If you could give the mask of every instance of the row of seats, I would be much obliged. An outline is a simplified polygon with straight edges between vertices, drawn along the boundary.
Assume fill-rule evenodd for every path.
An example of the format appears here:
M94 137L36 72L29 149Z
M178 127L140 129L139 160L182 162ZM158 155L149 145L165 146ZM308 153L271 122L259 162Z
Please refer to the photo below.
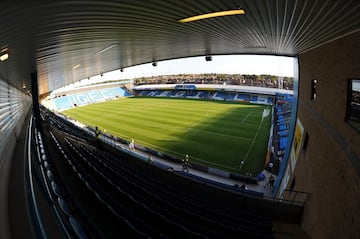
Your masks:
M134 180L130 178L140 174L132 169L129 173L129 168L124 168L115 165L112 160L109 160L105 157L91 157L96 153L85 154L86 148L83 148L82 155L87 155L83 158L93 159L96 158L98 159L93 161L93 167L99 168L103 167L104 171L108 171L110 178L116 178L120 176L122 179L127 178L126 183L131 185L127 186L128 190L132 190L132 194L135 198L135 194L139 193L133 190L135 188L139 188L140 194L137 198L142 199L146 199L144 203L148 202L150 198L153 203L156 198L161 207L156 210L167 214L175 208L179 209L176 214L183 213L183 217L189 218L189 214L198 222L201 218L209 223L211 223L218 228L222 228L215 220L220 217L218 214L214 215L207 214L202 208L195 214L194 206L199 204L190 203L190 205L181 205L181 208L177 203L175 206L174 202L178 201L179 197L173 190L167 190L159 191L163 188L145 175L139 176ZM256 225L257 229L255 229L255 224L252 224L241 216L237 221L234 217L229 218L226 225L229 225L236 222L232 229L237 231L241 229L242 225L244 230L250 231L251 225L255 231L259 228L259 221L256 221ZM182 192L181 197L181 202L187 202ZM216 235L217 239L222 237L220 236L225 234L224 232L219 235ZM166 200L163 199L164 195L171 197ZM161 192L162 198L156 196ZM193 209L190 211L185 210L189 207ZM241 220L243 224L238 225L239 220ZM231 230L231 226L227 226L227 230ZM138 185L140 181L143 185ZM148 193L149 198L145 198ZM190 225L195 225L193 221ZM114 162L120 162L118 159ZM99 160L103 164L99 164ZM169 208L165 208L166 204ZM226 214L221 216L224 218ZM124 184L121 185L125 188ZM170 193L167 191L173 191ZM199 205L203 205L203 201L202 203ZM205 228L209 226L208 224Z
M93 90L91 91L68 95L59 97L53 99L56 110L59 111L69 109L74 107L77 106L85 105L93 103L100 102L117 98L129 96L131 95L128 91L122 88L117 87L117 88L104 89L98 90Z
M213 93L208 91L187 91L179 90L181 91L159 90L143 90L136 92L136 96L159 97L170 97L185 98L208 99L221 100L236 101L240 101L253 103L258 104L265 104L272 105L274 100L272 96L268 96L252 95L244 93L228 92L217 92Z
M285 94L280 94L276 95L276 105L274 108L275 112L274 117L275 115L274 122L274 132L275 130L273 141L274 139L274 141L273 145L276 147L276 151L278 156L282 156L284 154L288 144L288 137L290 124L291 120L292 110L292 97Z
M154 206L151 201L142 202L136 197L135 192L130 193L125 190L123 185L119 179L105 171L99 164L95 165L90 158L83 156L72 144L68 139L64 139L66 144L64 148L67 154L76 159L71 164L73 168L88 189L91 190L98 200L100 202L109 209L109 210L116 218L116 228L111 230L120 230L133 238L143 238L147 237L154 238L204 238L201 234L193 232L182 225L170 219L168 215L166 217L157 210L154 210ZM141 199L145 196L141 194ZM147 205L150 203L151 207Z
M111 157L96 156L96 152L88 152L90 158L95 158L99 161L103 163L108 170L113 170L116 174L120 174L123 178L126 174L129 177L137 176L135 180L127 180L131 184L129 188L133 188L137 185L133 185L133 182L142 183L139 188L145 188L148 190L152 190L157 195L161 189L161 195L167 195L172 198L168 198L167 202L175 202L178 198L177 194L181 194L182 198L180 203L188 203L188 205L183 205L183 208L193 208L199 204L193 205L192 201L198 201L198 199L193 198L189 195L184 196L184 192L180 192L173 188L171 188L153 180L149 176L138 171L133 170L129 170L129 167L124 167L121 165L121 161L115 159L111 159ZM215 214L211 216L207 214L207 218L212 218L214 219L220 216L225 217L228 213L220 215L221 211L215 211L219 207L212 205L213 209L211 212ZM247 222L250 216L249 213L245 219L242 214L241 218L245 224ZM201 215L209 211L209 207L208 210L198 210ZM234 223L234 217L230 217L227 223ZM260 219L255 216L254 220L259 224ZM201 202L202 207L209 204L205 202ZM89 151L86 147L82 146L82 150ZM266 220L266 223L269 223L269 220ZM197 178L199 180L203 179Z
M229 208L225 206L211 203L188 191L181 190L166 183L169 179L156 180L146 172L137 169L126 163L128 159L99 150L92 146L92 136L63 119L42 108L43 119L51 131L52 140L54 145L52 152L57 158L56 167L64 180L64 184L73 187L70 192L82 209L88 213L90 209L82 204L91 203L91 208L97 208L93 215L101 215L114 223L105 223L89 216L92 225L96 225L100 228L98 234L106 238L110 235L103 231L116 232L120 229L129 233L137 238L148 237L156 237L163 238L167 237L176 238L177 236L195 238L230 238L234 237L243 238L273 238L272 219L257 212L249 211L243 208ZM77 196L78 187L82 188L80 194L87 195L85 201ZM178 232L174 235L172 231Z
M73 198L72 194L70 194L54 166L51 156L49 154L49 150L41 133L34 127L32 137L31 151L32 158L36 158L38 160L31 160L32 167L33 171L30 175L38 175L34 178L40 179L38 184L44 193L45 191L44 197L47 199L48 205L53 211L62 230L68 238L97 238L100 236L88 220L85 213L77 206L76 202ZM36 208L40 208L39 196L35 196L34 201Z
M289 143L288 137L289 133L290 124L292 120L292 114L293 96L288 94L282 94L276 93L275 98L273 113L272 132L270 152L269 162L268 160L266 169L273 174L277 175L280 169L282 163L286 160L282 160L285 154L287 147Z
M50 111L43 106L40 105L40 110L42 114L42 119L45 123L49 125L53 125L60 129L64 132L71 134L83 139L88 139L94 136L94 130L86 128L87 129L80 129L72 123L70 122L62 116L57 115L54 113Z
M137 230L129 221L129 217L125 217L119 210L119 208L112 207L108 202L109 198L112 198L108 191L109 187L100 186L101 178L95 174L91 172L90 168L85 167L79 158L71 152L71 149L66 143L59 132L51 131L51 135L54 135L54 142L59 144L60 158L62 158L64 162L57 162L57 167L66 171L60 172L69 186L80 206L83 210L87 212L87 218L90 218L92 222L93 228L97 228L99 237L95 238L111 238L111 235L116 235L121 232L127 235L131 238L148 238L145 234ZM76 195L78 193L81 195Z

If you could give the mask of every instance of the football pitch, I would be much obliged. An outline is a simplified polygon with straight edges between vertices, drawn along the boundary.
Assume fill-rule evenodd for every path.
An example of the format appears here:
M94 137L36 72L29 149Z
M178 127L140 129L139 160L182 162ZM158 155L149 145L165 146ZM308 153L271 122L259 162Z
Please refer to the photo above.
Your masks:
M201 100L162 98L153 98L135 97L133 98L125 98L79 107L61 112L64 114L89 126L97 126L109 133L127 140L134 139L135 143L181 159L187 154L190 156L190 162L201 164L206 166L244 175L249 172L255 177L264 167L271 121L271 107L268 106L230 102Z

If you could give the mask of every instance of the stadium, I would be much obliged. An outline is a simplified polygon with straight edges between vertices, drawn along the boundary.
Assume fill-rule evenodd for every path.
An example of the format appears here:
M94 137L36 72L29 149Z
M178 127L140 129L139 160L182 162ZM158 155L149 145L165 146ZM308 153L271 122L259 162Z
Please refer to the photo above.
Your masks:
M73 89L51 95L44 103L52 110L58 112L63 112L62 116L78 121L93 128L97 126L110 135L120 137L119 141L129 141L133 137L138 144L136 148L142 148L142 151L159 151L156 155L179 161L186 153L192 155L193 168L195 162L210 169L202 167L207 172L215 168L245 175L257 175L261 173L265 164L270 162L270 158L266 159L267 151L276 151L272 144L274 126L271 121L275 117L271 116L275 99L292 99L292 91L245 86L230 86L206 84L202 85L186 84L176 85L146 85L136 86L130 89L133 95L126 89L127 82L123 82L122 87L113 83L85 87ZM291 115L291 110L286 114L280 114L281 123L275 125L283 131L275 129L276 134L281 134L282 141L286 139L288 127L285 123ZM82 106L122 98L117 104L113 101L83 108L77 109ZM119 112L119 116L113 116L117 108L125 108L126 112ZM276 144L277 151L284 151L285 144ZM105 127L101 122L106 118L110 118ZM125 97L135 97L137 100L132 99L124 100ZM224 116L228 111L235 112L228 116ZM164 98L188 100L164 100ZM140 121L132 125L129 121ZM238 118L243 127L238 126ZM277 173L278 166L272 170ZM212 123L214 117L218 123ZM250 157L257 159L246 161ZM185 137L194 138L186 141ZM169 117L165 116L172 114L171 121ZM94 114L101 109L99 115ZM122 126L114 129L114 125ZM151 100L147 98L162 98ZM172 136L180 133L179 137ZM135 111L128 115L128 111ZM160 111L159 115L153 111ZM193 136L189 131L195 132ZM228 123L226 118L231 118ZM204 146L199 146L201 141ZM103 115L108 113L108 117ZM146 98L141 100L137 98ZM238 102L242 102L241 106ZM192 146L196 144L196 148Z
M315 2L279 1L159 1L104 1L31 3L1 3L3 36L0 40L0 238L169 238L360 238L360 233L360 167L359 100L360 84L359 55L360 5L358 1ZM123 75L133 67L149 64L155 69L168 60L201 57L204 64L224 55L254 55L292 57L294 62L294 77L286 78L265 75L197 74L156 76L87 83L95 77L104 78L111 70Z

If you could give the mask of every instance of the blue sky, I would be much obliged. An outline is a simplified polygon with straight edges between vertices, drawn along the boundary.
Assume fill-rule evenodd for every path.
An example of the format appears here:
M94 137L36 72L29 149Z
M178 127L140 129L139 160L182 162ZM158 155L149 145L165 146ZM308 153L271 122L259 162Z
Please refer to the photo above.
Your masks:
M125 68L123 72L120 72L120 70L104 73L103 77L95 76L90 78L90 82L85 78L82 83L90 83L113 80L126 79L131 79L144 76L146 77L151 76L181 74L187 74L214 73L237 74L253 74L257 75L264 74L269 74L279 76L288 76L292 77L294 74L294 58L290 57L285 57L261 55L228 55L224 56L212 56L212 61L205 61L205 56L178 59L158 62L157 66L153 67L151 63ZM80 82L74 85L82 85Z

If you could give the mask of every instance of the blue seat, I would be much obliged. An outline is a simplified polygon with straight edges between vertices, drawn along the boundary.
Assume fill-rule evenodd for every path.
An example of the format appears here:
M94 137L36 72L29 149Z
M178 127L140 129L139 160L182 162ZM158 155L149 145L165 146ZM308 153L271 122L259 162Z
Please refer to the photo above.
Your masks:
M62 110L72 108L73 106L72 104L67 96L62 96L64 97L56 98L54 101L55 105L57 110Z
M262 181L266 178L265 174L261 172L261 173L258 174L256 178L260 181Z
M65 200L61 197L58 197L58 203L61 209L66 215L71 216L72 214L70 209L68 205Z
M46 161L44 161L44 165L45 169L48 169L46 170L50 169L51 169L51 168L50 164Z
M285 124L280 124L279 127L280 132L281 131L285 131L286 129L286 128Z
M55 180L55 176L54 175L50 169L48 169L47 172L47 176L49 180L54 181Z
M60 188L57 184L56 182L52 181L51 184L52 189L55 194L59 197L62 196Z
M83 228L79 222L78 221L78 220L73 217L70 217L69 220L72 228L75 233L79 238L84 239L89 238L86 235L86 234Z

